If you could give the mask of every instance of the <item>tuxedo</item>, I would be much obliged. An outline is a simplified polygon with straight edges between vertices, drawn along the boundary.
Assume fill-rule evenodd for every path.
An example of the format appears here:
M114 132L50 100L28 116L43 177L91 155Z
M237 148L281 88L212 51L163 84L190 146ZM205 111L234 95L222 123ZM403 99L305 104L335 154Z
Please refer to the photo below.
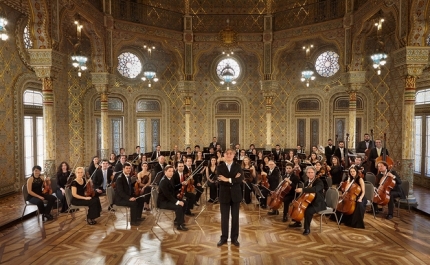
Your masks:
M114 168L114 171L117 172L119 172L123 170L123 164L120 162L116 163L116 164Z
M215 143L213 142L212 141L209 145L209 149L210 148L212 147L215 151L216 150L216 146L220 143L216 142Z
M231 234L230 232L231 241L233 242L237 241L239 234L239 208L242 197L241 183L243 182L244 178L244 174L241 166L237 164L232 161L232 163L229 170L226 163L221 164L217 166L217 174L225 177L231 180L231 184L230 182L219 181L219 197L221 217L221 240L227 241L229 233L228 234L230 212L231 210ZM236 178L236 174L240 173L240 176Z
M402 182L396 171L391 171L391 172L396 178L394 179L395 183L395 186L390 191L390 199L388 203L388 215L393 215L395 199L398 198L402 199L406 199L406 197L402 188L401 189L401 184ZM376 190L379 186L379 181L383 178L385 174L381 173L379 173L376 177L376 184L375 186ZM376 206L377 206L374 202L374 206L377 210Z
M154 175L156 175L160 172L164 170L164 167L168 164L164 163L163 166L159 163L157 163L154 167Z
M141 217L143 210L143 198L136 199L135 201L130 201L129 198L135 197L134 192L134 186L132 182L131 178L125 176L122 172L118 177L116 181L115 200L115 204L119 206L125 206L130 207L131 222L137 222Z
M335 148L332 144L332 146L326 146L325 149L325 153L327 164L331 166L332 164L332 163L331 159L334 154L335 150Z
M299 182L300 182L300 178L297 176L292 172L291 174L287 175L282 179L288 178L293 183L289 184L291 185L291 189L284 197L284 201L283 199L284 205L284 209L283 214L286 218L289 208L290 205L294 199L296 194L295 189L296 189Z
M274 159L274 161L280 161L282 156L282 154L281 150L275 151L277 150L273 151Z
M179 225L183 225L185 221L184 219L184 215L186 207L186 203L184 201L184 206L178 205L177 202L179 201L176 196L176 191L172 179L168 179L165 175L161 180L158 188L159 192L157 204L160 209L167 209L174 210L176 217L174 221Z
M265 198L261 200L260 201L261 206L266 206L266 204L268 196L270 196L270 192L268 191L270 190L273 191L276 189L279 184L280 178L280 171L278 167L275 167L271 172L269 168L268 170L267 173L267 180L269 184L269 190L266 189L267 188L261 187L260 188L262 194Z
M366 149L370 149L374 147L374 142L370 140L369 141L365 142L367 141L360 141L357 146L356 151L358 153L365 153Z
M341 156L341 152L340 148L336 148L336 150L334 152L334 156L336 156L341 160L345 158L346 154L346 148L343 148L343 157ZM348 148L348 154L352 154L352 153Z

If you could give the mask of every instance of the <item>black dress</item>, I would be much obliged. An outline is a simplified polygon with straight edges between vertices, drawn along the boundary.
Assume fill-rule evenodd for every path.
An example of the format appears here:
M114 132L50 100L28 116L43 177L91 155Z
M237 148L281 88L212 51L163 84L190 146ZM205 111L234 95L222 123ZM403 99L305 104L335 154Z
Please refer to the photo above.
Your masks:
M343 215L341 222L345 224L347 226L355 228L360 228L364 229L365 228L364 223L364 217L367 201L366 197L364 196L361 202L356 201L356 204L354 212L350 215ZM360 178L358 176L354 181L354 183L361 187L359 182ZM361 195L362 191L361 192L357 197L357 201Z
M94 197L92 197L91 200L77 199L79 198L72 197L72 204L78 206L89 206L88 215L87 214L87 219L94 219L100 217L101 207L100 201L98 196ZM75 180L71 182L71 187L76 187L78 196L79 195L85 197L85 185L86 181L84 180L83 179L83 184L81 185Z
M47 201L47 204L45 205L43 200L39 199L38 197L34 197L30 194L28 194L27 201L29 201L33 204L37 205L39 212L43 214L50 214L51 211L54 204L56 200L56 197L52 195L48 194L43 194L42 189L43 191L43 184L44 184L43 180L39 177L33 177L32 176L33 180L31 188L32 192L33 192L42 197Z
M61 213L67 211L68 206L64 195L63 194L61 190L61 188L66 189L65 187L67 183L67 180L70 174L70 172L69 171L65 172L57 173L57 188L56 195L59 200L60 200L62 207Z
M209 181L207 182L210 190L210 198L209 202L215 202L216 199L217 201L218 195L218 183L217 181L213 182L209 182ZM213 172L210 166L208 168L209 178L214 181L215 179L216 181L216 166L214 171Z

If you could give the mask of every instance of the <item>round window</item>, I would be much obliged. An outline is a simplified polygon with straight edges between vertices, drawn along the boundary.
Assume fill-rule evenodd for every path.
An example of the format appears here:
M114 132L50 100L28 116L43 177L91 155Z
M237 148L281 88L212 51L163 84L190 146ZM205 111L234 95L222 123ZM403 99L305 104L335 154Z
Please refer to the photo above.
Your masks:
M324 77L328 77L332 76L336 73L337 73L340 67L339 62L339 56L336 52L330 51L326 51L319 55L316 61L315 65L315 69L320 76Z
M220 79L221 81L225 81L227 80L232 81L238 78L240 74L241 71L239 63L234 59L232 58L225 58L220 61L217 65L216 70L217 75Z
M129 78L136 78L141 72L142 68L142 64L140 60L135 54L128 52L123 52L125 53L121 53L118 57L118 66L117 68L119 73L123 76Z

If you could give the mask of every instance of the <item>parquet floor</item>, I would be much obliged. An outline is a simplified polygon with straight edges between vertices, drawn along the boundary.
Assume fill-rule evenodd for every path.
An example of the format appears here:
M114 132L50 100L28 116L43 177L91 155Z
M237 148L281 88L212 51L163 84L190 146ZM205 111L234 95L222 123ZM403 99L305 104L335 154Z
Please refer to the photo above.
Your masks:
M430 264L430 217L401 209L400 216L388 221L381 215L374 219L372 215L366 214L365 219L366 229L352 229L342 225L340 231L334 222L322 223L323 232L319 232L319 217L315 216L311 226L311 235L302 236L302 229L287 228L286 223L281 222L281 216L268 216L265 211L261 211L261 220L257 208L253 205L241 205L240 216L240 248L228 244L221 247L215 247L220 235L220 223L219 204L207 204L207 208L197 219L186 217L187 225L190 230L186 232L172 230L172 221L167 217L162 215L158 226L154 226L154 215L150 212L143 213L148 217L139 227L126 227L125 215L117 211L107 224L106 200L102 197L103 213L94 227L86 224L83 211L77 212L74 220L64 214L54 221L39 224L35 216L0 231L0 264L194 264L372 264Z

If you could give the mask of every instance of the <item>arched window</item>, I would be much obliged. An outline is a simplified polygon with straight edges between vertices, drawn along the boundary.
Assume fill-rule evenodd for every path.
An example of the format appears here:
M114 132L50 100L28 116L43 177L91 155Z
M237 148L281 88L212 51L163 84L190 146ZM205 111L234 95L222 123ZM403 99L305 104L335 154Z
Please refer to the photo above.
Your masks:
M415 117L414 121L415 125L415 136L414 134L415 141L414 156L415 154L414 173L420 176L417 177L430 177L430 110L430 89L425 89L416 92L415 106Z
M159 101L155 99L139 99L136 104L137 120L137 136L138 142L142 152L144 153L153 151L160 142L161 132L161 105Z

